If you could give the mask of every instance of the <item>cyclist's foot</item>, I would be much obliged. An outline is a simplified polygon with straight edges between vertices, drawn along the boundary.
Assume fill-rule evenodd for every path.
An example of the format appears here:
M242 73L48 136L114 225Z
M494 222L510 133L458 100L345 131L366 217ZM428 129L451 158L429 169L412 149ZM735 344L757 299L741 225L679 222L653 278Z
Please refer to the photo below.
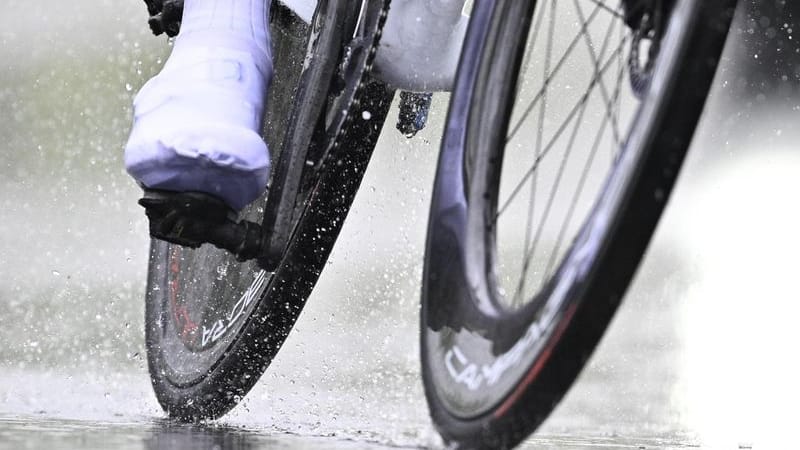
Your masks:
M265 189L269 171L269 156L267 148L259 133L263 115L265 97L272 74L272 66L267 25L269 2L265 1L211 0L186 1L181 29L172 53L160 74L146 83L134 99L134 124L125 151L125 165L129 173L146 188L170 191L200 191L219 197L236 211L257 198Z

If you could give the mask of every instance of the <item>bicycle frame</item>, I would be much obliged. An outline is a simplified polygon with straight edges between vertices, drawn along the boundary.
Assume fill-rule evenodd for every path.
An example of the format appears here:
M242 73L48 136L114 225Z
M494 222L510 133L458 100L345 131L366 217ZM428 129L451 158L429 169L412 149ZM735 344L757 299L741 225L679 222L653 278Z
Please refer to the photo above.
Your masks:
M362 75L369 73L382 82L383 89L425 92L448 90L453 85L468 18L462 12L467 0L397 0L390 14L386 15L386 3L363 0L359 3L332 1L323 3L322 22L355 19L365 21L355 24L353 35L344 35L341 27L327 27L328 35L316 30L315 43L308 47L316 60L324 61L328 71L310 70L303 72L305 85L316 88L330 82L335 75L337 64L345 73L350 64L358 63ZM261 268L270 269L277 267L293 231L292 220L298 206L296 202L311 136L307 131L319 125L318 115L326 108L323 100L308 102L301 99L292 124L286 131L288 140L298 136L299 142L291 141L287 148L299 150L282 155L273 177L263 222L237 221L228 216L225 204L206 196L187 193L166 195L162 192L147 190L140 204L146 208L152 236L180 245L194 247L209 243L229 251L242 261L258 258ZM285 0L285 5L303 20L310 21L318 5L317 0ZM362 41L370 46L337 61L343 42L351 42L356 46ZM192 228L174 227L167 217L176 212L190 218ZM366 79L359 76L359 84L351 85L349 101L353 100ZM339 120L347 120L345 116L337 116Z
M451 91L469 17L464 12L468 4L467 0L394 0L381 39L381 45L375 60L374 75L395 89L417 92ZM280 0L306 22L310 22L317 0Z

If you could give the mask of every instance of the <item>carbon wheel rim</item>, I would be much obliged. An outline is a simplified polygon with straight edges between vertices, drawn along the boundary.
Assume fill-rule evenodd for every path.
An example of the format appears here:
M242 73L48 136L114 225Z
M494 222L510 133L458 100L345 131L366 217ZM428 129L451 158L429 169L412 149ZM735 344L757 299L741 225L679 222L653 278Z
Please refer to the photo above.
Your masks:
M661 42L662 46L649 91L641 104L631 95L637 104L625 115L631 123L613 142L621 151L608 155L606 174L599 180L569 243L555 262L551 262L548 276L539 280L534 293L524 293L524 304L509 304L502 292L497 250L497 228L490 223L505 203L502 194L487 188L497 181L503 165L510 164L505 153L510 130L514 130L521 114L499 103L491 90L492 83L507 96L521 97L518 83L510 82L511 88L496 79L516 67L473 63L470 75L461 74L474 91L486 94L479 99L466 101L460 106L466 126L463 135L452 133L445 138L440 166L461 167L461 171L448 170L438 182L432 210L424 290L423 355L433 391L429 392L455 417L465 421L505 411L544 365L583 297L582 287L603 250L603 240L613 223L609 214L617 206L649 136L658 110L676 68L674 62L684 50L683 30L692 23L672 21ZM586 38L581 29L564 40L566 49L580 44L595 48L594 59L587 48L588 60L603 61L590 72L589 81L614 67L615 73L627 78L630 35L622 34L614 46L606 39ZM516 19L519 26L549 22L541 11L556 10L558 1L539 1L535 12L520 20L522 3L497 1L494 6L475 6L492 9L494 22L500 17ZM601 36L619 36L621 14L594 0L560 2L573 8L581 23L604 12L612 17L601 28ZM516 48L503 40L515 35L513 26L495 27L503 31L494 36L489 32L483 39L482 57L485 62L493 49ZM604 95L597 79L594 83L599 101L606 103L630 83L618 75ZM566 65L553 51L555 38L545 38L552 50L545 50L543 79L548 80L548 68ZM575 120L555 124L553 135L560 135L568 142L576 142ZM494 114L508 118L505 125L482 132L477 124ZM506 58L523 65L537 56L517 48L515 56ZM672 14L691 18L693 2L680 2ZM579 103L564 116L573 119L591 110ZM535 129L541 131L546 111L538 113ZM536 231L527 235L525 254L530 252L529 244L535 241ZM457 255L456 261L445 261L435 254ZM541 136L541 149L554 148ZM534 152L533 161L542 161L542 150ZM602 114L610 123L616 114ZM452 108L459 109L458 99L454 99ZM609 25L617 21L617 32ZM523 111L535 111L524 105ZM565 158L554 158L559 164Z

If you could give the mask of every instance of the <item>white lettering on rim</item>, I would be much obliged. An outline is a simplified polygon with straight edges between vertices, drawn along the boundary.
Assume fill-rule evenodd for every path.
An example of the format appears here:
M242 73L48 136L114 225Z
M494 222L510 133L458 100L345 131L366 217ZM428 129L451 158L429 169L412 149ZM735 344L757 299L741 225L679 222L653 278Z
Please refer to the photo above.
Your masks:
M215 342L221 338L236 322L242 318L247 309L258 297L261 293L267 279L266 272L262 270L258 274L253 282L233 306L225 318L217 321L209 329L203 324L202 339L202 346L206 346L210 342Z

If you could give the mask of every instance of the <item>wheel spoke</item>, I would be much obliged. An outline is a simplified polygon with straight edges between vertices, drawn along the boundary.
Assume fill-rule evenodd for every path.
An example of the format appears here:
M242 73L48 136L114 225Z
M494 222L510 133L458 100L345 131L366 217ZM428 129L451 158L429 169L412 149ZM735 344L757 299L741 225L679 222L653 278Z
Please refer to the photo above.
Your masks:
M611 122L614 141L617 146L621 142L618 124L615 117L611 112L613 105L609 98L608 92L602 77L601 77L598 84L606 107L606 114ZM596 73L599 69L599 60L594 49L590 34L584 29L583 35ZM573 2L580 20L584 21L583 9L580 7L579 0L573 0Z
M538 168L543 158L547 156L557 140L563 133L568 124L577 113L583 104L587 102L592 89L597 82L597 76L602 76L612 65L618 53L622 52L627 42L627 39L620 43L612 53L599 72L593 76L585 92L568 114L564 122L558 129L555 134L545 146L540 155L534 162L531 168L527 170L525 174L512 191L508 199L504 201L495 216L495 220L506 210L528 180Z
M584 189L592 163L599 147L600 139L604 133L609 121L606 117L599 130L580 178L575 193L572 198L569 209L560 229L552 252L545 267L543 280L549 279L565 237L570 223L577 207L578 201Z
M602 124L596 138L587 163L584 167L580 180L578 184L578 188L573 196L568 212L562 225L551 255L545 268L544 275L544 280L548 279L552 274L551 272L555 266L556 258L563 243L565 234L571 224L578 201L583 191L590 167L601 142L601 138L609 121L607 117ZM621 92L621 86L625 68L625 65L620 65L618 69L617 81L613 99L615 102L619 100ZM615 144L611 148L621 148Z
M624 15L619 10L615 10L609 6L605 3L599 0L587 0L596 5L616 18L624 20Z
M560 71L566 61L580 40L584 31L591 23L601 10L599 6L593 10L588 19L582 24L581 29L571 41L561 59L555 65L549 77L544 80L542 88L537 93L532 100L514 126L509 128L512 129L506 139L506 144L514 137L537 104L548 87L550 82Z
M616 98L616 118L618 124L620 120L621 108L621 93L624 76L627 66L624 61L622 53L620 53L618 57L618 71L617 80L613 96ZM611 161L612 165L616 161L618 153L622 145L611 146ZM620 27L620 40L625 39L625 27Z
M524 254L528 254L528 249L531 244L532 235L531 233L534 217L536 203L537 179L539 179L536 172L530 178L530 194L524 245ZM555 33L556 13L556 0L551 0L550 4L551 12L544 65L543 66L543 79L548 80ZM542 95L542 99L537 126L538 133L537 134L535 148L535 160L539 158L541 154L545 119L547 111L547 91L546 88ZM524 291L525 277L521 277L516 292ZM530 258L524 258L522 263L523 265L523 272L527 272L530 262Z
M519 80L525 80L527 75L527 70L530 65L530 61L537 41L542 21L545 15L544 12L547 8L542 8L541 10L537 9L534 14L535 18L533 32L531 39L531 43L528 48L524 57L522 66L523 70L518 79ZM518 80L517 86L517 94L521 85L522 84Z
M523 258L523 264L521 277L514 295L514 305L518 304L524 293L525 280L527 275L532 257L535 252L544 228L543 226L552 208L557 191L557 187L562 177L574 143L583 120L582 120L588 104L585 102L581 105L580 110L574 123L574 127L570 136L568 148L563 157L547 202L542 219L533 239L530 249L526 249Z
M544 231L545 225L552 209L567 164L575 144L578 133L581 127L588 102L584 102L580 107L580 109L574 122L574 126L569 138L568 143L557 172L541 219L529 247L525 245L524 250L522 273L513 297L513 304L519 304L524 294L524 289L530 265ZM605 56L618 21L612 21L606 30L600 52L601 58ZM530 223L526 229L526 236L530 228Z

